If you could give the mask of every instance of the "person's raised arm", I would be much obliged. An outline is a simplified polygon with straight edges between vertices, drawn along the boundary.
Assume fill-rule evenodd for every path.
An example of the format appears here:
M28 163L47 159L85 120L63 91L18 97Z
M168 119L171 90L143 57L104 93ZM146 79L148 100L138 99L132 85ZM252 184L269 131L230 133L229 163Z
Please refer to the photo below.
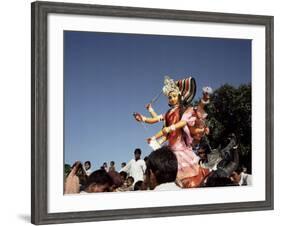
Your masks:
M152 117L152 118L156 118L159 117L157 113L156 113L152 107L152 104L150 103L146 105L146 108Z
M159 121L163 121L163 117L164 116L160 115L156 117L150 118L151 117L146 117L142 115L139 113L134 113L134 115L135 119L139 122L144 122L149 124L153 124L159 122Z
M158 142L160 145L167 141L167 135L172 132L182 128L187 125L187 122L183 120L180 121L176 123L171 125L172 126L165 127L153 136L147 139L147 142L150 143L153 139L158 140Z
M69 176L71 176L71 177L76 175L78 172L82 167L82 165L80 161L76 161L73 165L70 174L69 172Z
M73 166L71 171L67 177L65 181L64 192L64 194L72 194L79 193L80 186L79 183L79 179L77 175L76 175L78 172L82 167L82 166L81 162L77 161L78 162L75 162Z
M166 135L172 132L182 128L187 125L187 122L184 120L182 120L178 122L167 127L165 127L162 129L162 133L165 135Z

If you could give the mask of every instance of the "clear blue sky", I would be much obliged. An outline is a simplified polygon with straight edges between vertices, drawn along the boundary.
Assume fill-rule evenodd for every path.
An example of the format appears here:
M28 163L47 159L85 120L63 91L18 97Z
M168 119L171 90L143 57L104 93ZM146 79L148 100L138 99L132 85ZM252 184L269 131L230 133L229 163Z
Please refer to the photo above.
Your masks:
M133 158L134 149L138 147L143 151L142 158L151 152L150 147L146 144L145 139L153 135L162 128L162 124L142 126L133 119L133 112L139 112L148 115L144 106L162 90L164 75L169 75L176 80L192 75L196 79L197 87L196 100L201 96L202 87L208 85L215 89L226 83L237 87L241 84L251 82L251 40L188 37L147 35L64 31L64 149L65 163L71 164L77 160L83 161L90 160L94 169L98 169L104 162L115 161L118 170L122 161L127 162ZM163 94L153 106L157 113L165 113L168 109L166 97Z

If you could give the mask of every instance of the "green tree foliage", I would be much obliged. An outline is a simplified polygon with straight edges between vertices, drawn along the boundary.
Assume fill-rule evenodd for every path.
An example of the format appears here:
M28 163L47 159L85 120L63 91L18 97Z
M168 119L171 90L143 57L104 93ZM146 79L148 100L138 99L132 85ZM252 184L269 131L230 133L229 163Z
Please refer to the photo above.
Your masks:
M251 169L251 124L252 120L251 97L251 85L242 85L237 88L227 84L226 84L215 90L212 96L211 103L207 107L206 111L208 112L208 122L210 130L210 134L208 136L211 146L211 147L216 148L225 141L225 139L229 134L234 133L237 137L239 143L240 159L240 163L248 168L249 172Z
M64 178L66 178L71 171L71 166L68 164L64 164Z

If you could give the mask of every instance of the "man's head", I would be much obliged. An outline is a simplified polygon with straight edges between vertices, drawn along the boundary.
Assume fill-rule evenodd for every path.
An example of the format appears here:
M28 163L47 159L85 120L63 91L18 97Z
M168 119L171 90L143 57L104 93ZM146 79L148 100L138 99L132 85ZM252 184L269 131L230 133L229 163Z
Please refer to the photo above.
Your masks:
M121 168L125 167L126 166L126 162L122 162L121 164Z
M148 158L146 155L143 160L146 162Z
M132 186L134 182L134 178L131 176L130 175L127 179L127 185L128 187Z
M90 161L86 161L84 164L85 171L86 170L87 170L91 168L91 162Z
M144 182L142 181L137 181L134 186L134 191L145 190L146 190L146 186Z
M198 152L197 152L200 159L201 160L205 160L207 157L205 149L199 148Z
M238 185L232 181L229 177L222 176L217 172L219 171L215 171L211 173L210 173L208 177L207 177L203 186L206 187L214 187L229 186L233 186Z
M115 165L115 162L113 161L111 161L110 164L111 167Z
M121 178L120 174L118 172L114 171L111 171L108 173L111 178L113 182L112 186L110 187L110 191L115 191L115 189L119 187L123 184Z
M87 183L85 191L90 193L93 192L105 192L109 191L109 188L113 185L113 181L112 179L106 171L102 170L96 170L98 171L94 171L89 177L87 181Z
M201 141L199 145L198 154L203 153L205 153L205 155L209 154L211 151L209 144L205 141Z
M177 174L178 166L177 158L176 157L169 147L166 146L152 152L148 157L146 164L147 167L146 172L147 184L149 185L150 189L154 189L157 185L164 183L173 182L175 182Z
M243 168L242 167L238 167L235 171L233 171L230 177L233 182L237 184L239 184L239 183L241 179L241 173L243 172Z
M134 153L135 157L135 159L136 161L140 159L141 155L141 150L142 149L139 148L135 149Z
M126 182L127 176L127 172L123 171L122 171L119 173L121 178L122 184L124 184L125 180Z

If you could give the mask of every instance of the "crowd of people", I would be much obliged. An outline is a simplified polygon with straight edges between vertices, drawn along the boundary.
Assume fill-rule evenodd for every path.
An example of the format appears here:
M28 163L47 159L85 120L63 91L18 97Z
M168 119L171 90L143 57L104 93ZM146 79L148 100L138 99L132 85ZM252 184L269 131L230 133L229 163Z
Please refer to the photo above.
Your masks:
M77 161L74 164L71 171L66 178L65 182L64 193L69 194L100 192L117 192L153 190L165 190L170 191L179 190L185 188L181 181L177 179L178 171L178 160L172 149L168 146L164 146L150 153L145 162L141 157L141 150L137 148L134 152L134 158L126 164L122 163L123 166L119 172L116 171L113 161L108 168L107 164L103 164L99 169L92 172L90 160L83 163ZM207 187L230 186L234 186L251 185L251 175L247 174L243 167L236 167L238 164L238 155L237 146L234 140L236 138L230 138L229 144L223 149L218 151L214 150L210 151L208 146L205 144L200 145L197 153L199 157L199 165L209 170L205 176L199 179L197 177L196 186L191 187ZM220 156L216 161L212 160L213 156Z
M71 171L65 180L64 194L100 192L112 191L117 192L144 190L179 190L184 188L207 187L251 185L251 175L247 174L242 168L239 163L239 156L238 152L239 146L235 135L231 134L227 137L221 139L225 141L225 147L216 149L212 149L209 144L207 137L210 132L206 122L207 118L205 107L210 101L210 97L213 90L209 87L203 87L203 96L197 105L193 106L190 104L195 95L196 87L195 79L191 78L175 81L167 76L164 81L163 93L168 99L169 110L165 114L161 115L157 114L152 107L152 102L145 106L151 116L147 117L139 113L134 113L135 121L151 124L163 121L164 125L162 129L153 136L147 139L148 144L152 147L153 151L145 159L141 159L141 149L137 148L134 152L134 158L127 163L122 163L122 169L118 172L116 171L115 162L111 160L109 168L106 161L99 170L91 172L91 164L88 160L83 164L77 161L72 167Z

